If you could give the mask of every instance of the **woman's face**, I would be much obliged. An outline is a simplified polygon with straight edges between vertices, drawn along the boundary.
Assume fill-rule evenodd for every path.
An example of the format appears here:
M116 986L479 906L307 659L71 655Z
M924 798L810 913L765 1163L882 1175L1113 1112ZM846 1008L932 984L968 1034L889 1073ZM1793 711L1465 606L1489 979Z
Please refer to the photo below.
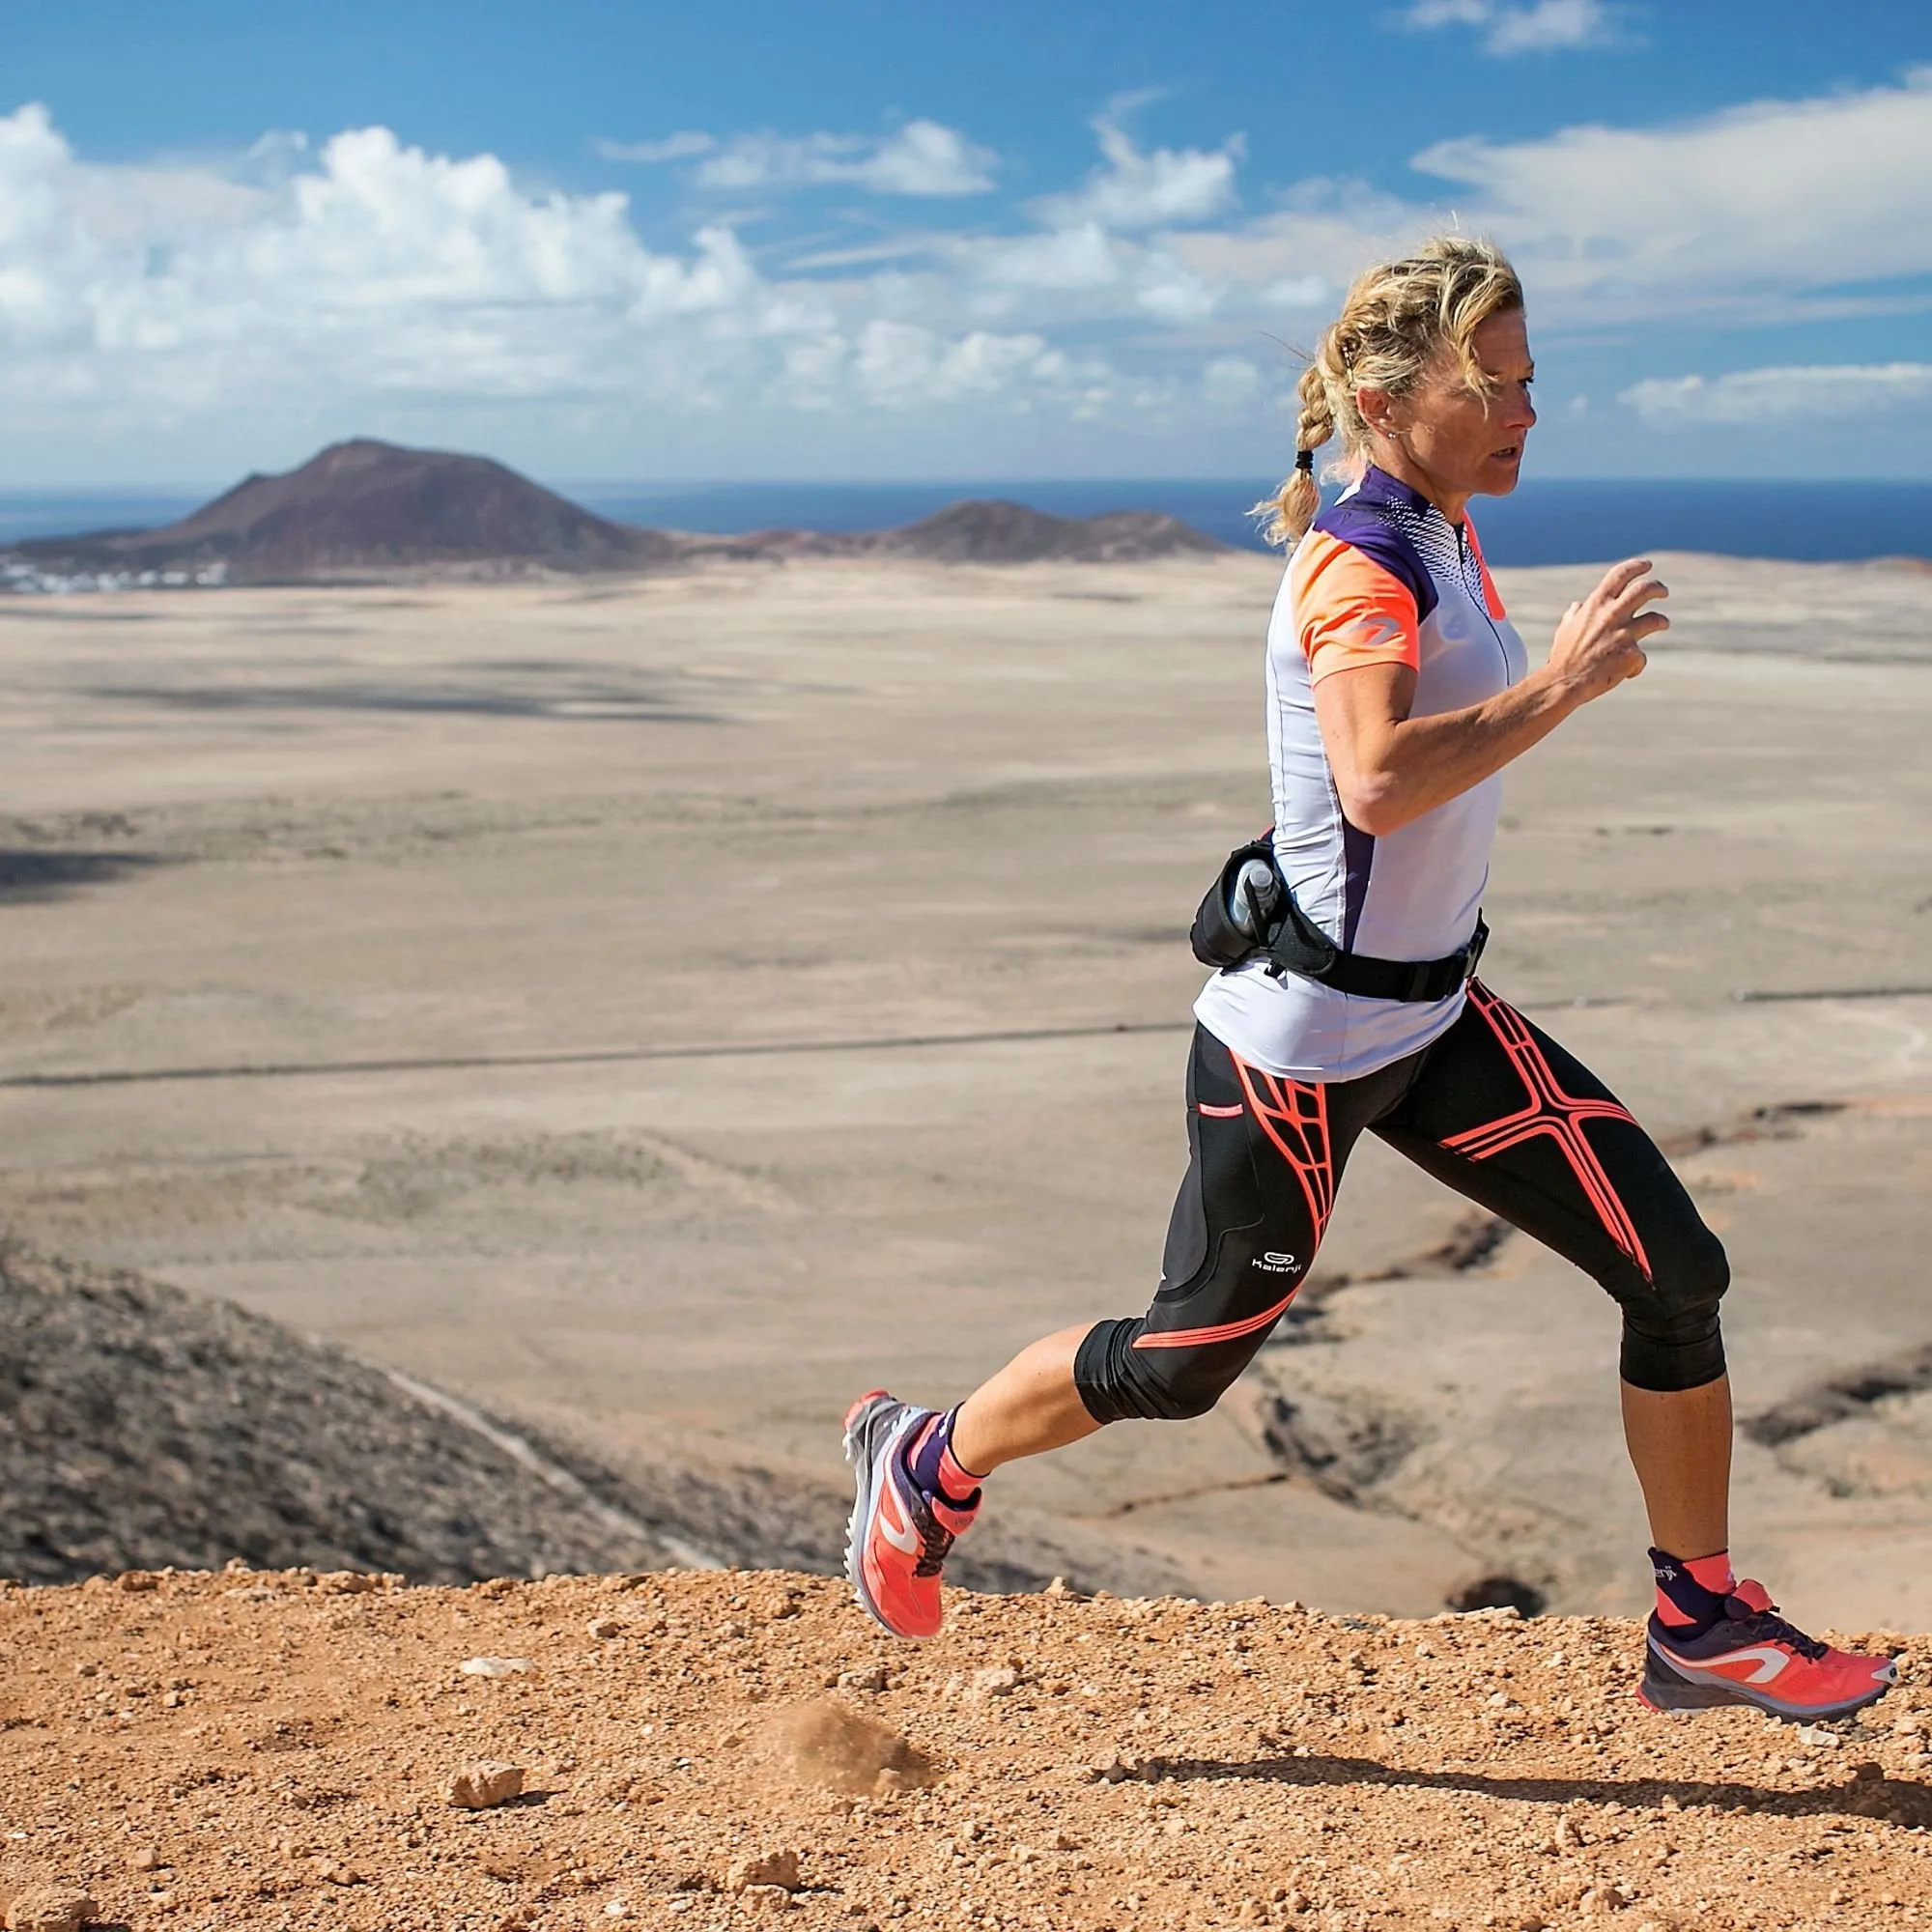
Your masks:
M1472 347L1487 383L1484 391L1471 390L1454 355L1445 352L1411 392L1400 398L1365 389L1360 400L1376 442L1384 438L1435 486L1435 494L1457 497L1508 495L1517 486L1526 435L1537 419L1529 393L1534 372L1523 310L1514 308L1490 317L1473 332Z

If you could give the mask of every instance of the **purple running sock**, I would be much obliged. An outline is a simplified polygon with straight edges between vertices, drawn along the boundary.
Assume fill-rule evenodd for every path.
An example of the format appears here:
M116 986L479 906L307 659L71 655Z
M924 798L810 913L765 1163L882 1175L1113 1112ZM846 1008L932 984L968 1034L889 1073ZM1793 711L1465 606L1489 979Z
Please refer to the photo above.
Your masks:
M970 1510L978 1504L981 1478L965 1469L952 1452L951 1435L958 1412L956 1408L934 1417L920 1433L907 1452L906 1470L918 1487L958 1510Z
M1727 1550L1697 1559L1683 1559L1655 1548L1649 1551L1657 1589L1656 1610L1661 1622L1679 1630L1706 1630L1726 1614L1726 1599L1733 1580Z

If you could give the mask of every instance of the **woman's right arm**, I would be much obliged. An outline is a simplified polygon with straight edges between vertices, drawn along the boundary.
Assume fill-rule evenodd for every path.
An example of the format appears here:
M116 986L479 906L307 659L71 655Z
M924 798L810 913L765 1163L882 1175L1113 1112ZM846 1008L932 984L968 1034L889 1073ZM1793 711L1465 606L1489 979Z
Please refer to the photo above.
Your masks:
M1613 567L1587 599L1572 605L1559 624L1548 662L1494 697L1458 711L1412 719L1416 672L1405 664L1376 663L1336 670L1315 683L1316 715L1345 814L1360 831L1382 838L1476 785L1531 748L1577 709L1642 671L1646 662L1642 640L1669 627L1666 616L1644 607L1669 594L1644 559L1634 559Z

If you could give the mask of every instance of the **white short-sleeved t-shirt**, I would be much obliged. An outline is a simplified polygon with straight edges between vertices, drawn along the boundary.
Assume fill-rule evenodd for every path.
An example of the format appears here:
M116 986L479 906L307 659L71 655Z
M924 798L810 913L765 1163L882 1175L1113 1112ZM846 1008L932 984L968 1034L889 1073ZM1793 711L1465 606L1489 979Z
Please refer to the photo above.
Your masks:
M1293 552L1269 622L1266 681L1276 861L1305 914L1343 950L1383 959L1422 961L1447 956L1467 943L1475 928L1500 806L1502 777L1493 776L1391 834L1373 838L1347 821L1316 720L1313 687L1336 671L1374 662L1404 663L1418 673L1412 717L1457 711L1495 696L1524 675L1524 652L1487 570L1471 524L1452 525L1425 497L1373 467L1360 484L1320 516ZM1193 1009L1202 1024L1240 1058L1280 1076L1320 1083L1360 1077L1426 1045L1453 1024L1464 998L1461 990L1438 1002L1406 1003L1347 995L1289 973L1276 980L1259 961L1210 979Z

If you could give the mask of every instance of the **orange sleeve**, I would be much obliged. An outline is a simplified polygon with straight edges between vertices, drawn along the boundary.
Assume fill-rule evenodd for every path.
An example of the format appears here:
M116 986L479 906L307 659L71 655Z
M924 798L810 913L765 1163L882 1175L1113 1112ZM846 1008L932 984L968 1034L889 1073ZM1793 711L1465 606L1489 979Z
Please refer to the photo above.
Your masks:
M1378 663L1400 664L1420 670L1419 616L1414 594L1399 579L1354 547L1321 532L1311 531L1296 549L1293 562L1295 621L1314 683L1336 671Z

